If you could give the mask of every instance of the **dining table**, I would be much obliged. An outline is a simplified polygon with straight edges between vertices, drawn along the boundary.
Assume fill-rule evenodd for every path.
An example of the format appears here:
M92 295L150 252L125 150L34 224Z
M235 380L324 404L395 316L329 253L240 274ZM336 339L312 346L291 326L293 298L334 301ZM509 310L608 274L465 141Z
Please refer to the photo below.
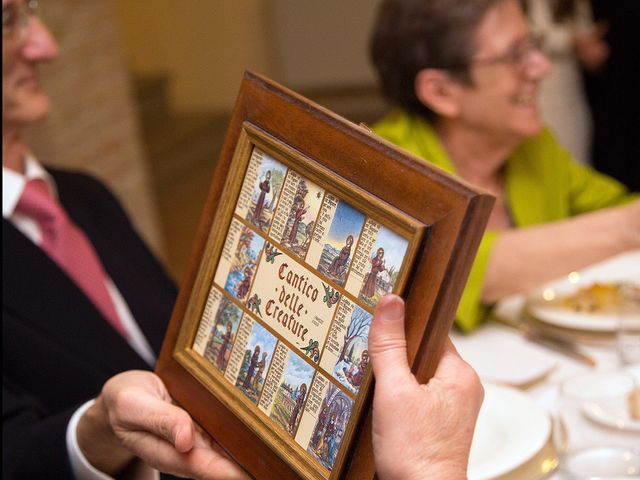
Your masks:
M490 420L482 423L479 418L473 443L469 468L469 480L532 480L537 479L564 480L569 478L559 467L561 456L553 441L553 436L560 403L560 387L566 380L586 372L611 372L624 370L640 384L640 364L626 364L621 361L615 331L600 332L596 335L561 335L566 329L556 328L552 325L543 325L527 313L531 293L505 298L494 307L489 320L470 333L452 330L451 338L461 356L476 370L491 400L501 399L506 405L495 407ZM640 281L640 251L633 250L583 270L588 278L608 277L613 272L622 277ZM537 445L527 444L528 440L522 430L529 428L536 432L535 424L518 430L517 424L533 411L546 416L549 427L544 431L538 426L536 435L545 437L531 439ZM602 431L602 443L614 442L630 433L611 429ZM504 442L504 448L487 446L496 440ZM521 400L522 404L513 412L509 410ZM502 439L498 439L494 430L501 430ZM519 452L515 445L522 443ZM640 449L640 431L637 444ZM508 455L514 458L509 463ZM531 411L517 411L518 408Z

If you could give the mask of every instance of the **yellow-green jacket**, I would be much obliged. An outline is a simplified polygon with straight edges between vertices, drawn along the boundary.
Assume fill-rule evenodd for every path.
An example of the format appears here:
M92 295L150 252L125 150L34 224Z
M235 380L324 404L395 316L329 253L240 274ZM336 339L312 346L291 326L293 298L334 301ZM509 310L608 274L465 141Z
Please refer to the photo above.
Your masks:
M506 202L515 226L522 227L555 221L579 214L622 203L629 200L629 193L623 185L613 179L574 161L569 153L559 145L555 138L547 129L540 134L523 142L507 161L505 167ZM401 111L395 111L384 118L372 128L377 134L413 154L452 174L457 174L451 161L431 125L421 117ZM488 261L499 232L488 230L483 237L458 309L456 322L464 330L470 330L479 324L487 315L489 309L480 300Z

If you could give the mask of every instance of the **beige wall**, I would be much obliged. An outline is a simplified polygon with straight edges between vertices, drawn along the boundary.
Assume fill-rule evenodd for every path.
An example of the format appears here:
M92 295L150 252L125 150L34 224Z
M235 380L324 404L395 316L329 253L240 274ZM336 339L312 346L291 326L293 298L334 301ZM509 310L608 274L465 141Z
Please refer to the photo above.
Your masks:
M117 0L117 6L127 45L128 58L135 73L170 73L170 97L172 106L178 110L196 109L229 110L233 105L244 70L249 69L274 77L275 69L270 41L267 10L268 2L264 0L189 0L183 1L167 0L143 1Z
M174 0L137 1L117 0L118 10L126 40L128 56L133 70L137 73L168 73L171 78L171 104L177 110L200 109L230 111L236 96L243 71L250 68L295 89L302 90L375 85L375 79L368 61L367 48L369 33L379 0L189 0L178 2Z
M271 12L270 12L276 62L279 67L280 80L292 88L316 90L358 86L371 86L376 84L375 76L368 60L368 46L370 33L379 0L270 0Z

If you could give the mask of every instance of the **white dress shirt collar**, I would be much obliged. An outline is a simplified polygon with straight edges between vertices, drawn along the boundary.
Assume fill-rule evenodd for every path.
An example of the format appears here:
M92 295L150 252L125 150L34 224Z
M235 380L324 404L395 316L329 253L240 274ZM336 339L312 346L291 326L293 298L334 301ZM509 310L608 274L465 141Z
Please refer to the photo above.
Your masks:
M21 196L27 181L35 178L39 178L45 181L54 197L57 198L57 190L55 182L51 176L37 160L31 154L27 154L25 161L25 172L22 174L13 170L3 166L2 171L3 184L2 191L3 198L2 202L3 218L10 218L14 214L16 206Z

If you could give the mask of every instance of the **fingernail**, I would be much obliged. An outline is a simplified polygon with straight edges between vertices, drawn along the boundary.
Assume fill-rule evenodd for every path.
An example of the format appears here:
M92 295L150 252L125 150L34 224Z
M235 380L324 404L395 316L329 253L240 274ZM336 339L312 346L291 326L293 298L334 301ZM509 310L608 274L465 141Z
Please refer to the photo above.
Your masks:
M176 426L174 429L173 434L173 440L174 446L176 443L181 430L181 428L180 426Z
M404 304L401 298L394 295L393 297L385 301L380 307L378 312L380 320L384 322L390 322L395 321L402 317L404 313Z

